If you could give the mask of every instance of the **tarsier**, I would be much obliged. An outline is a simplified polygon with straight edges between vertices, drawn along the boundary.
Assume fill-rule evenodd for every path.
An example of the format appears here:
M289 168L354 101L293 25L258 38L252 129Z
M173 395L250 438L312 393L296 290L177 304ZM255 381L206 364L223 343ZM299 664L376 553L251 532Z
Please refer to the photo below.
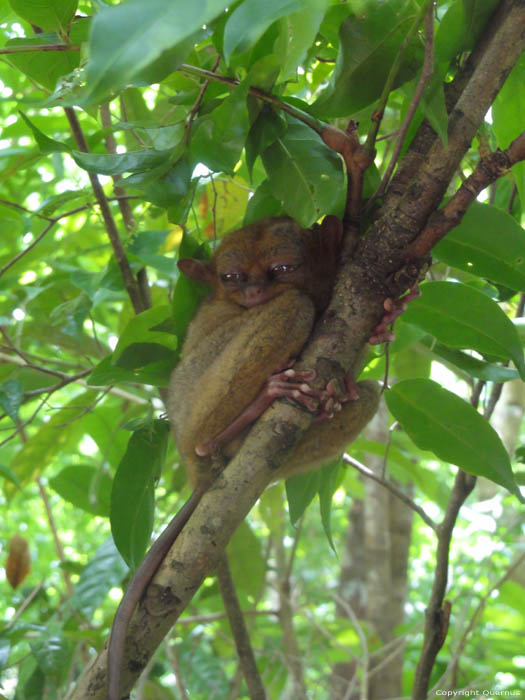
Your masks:
M178 449L194 489L193 494L152 547L132 579L115 617L108 654L109 700L120 700L120 673L126 630L132 614L150 580L212 480L212 455L219 450L227 459L234 455L250 425L276 398L287 397L318 416L274 478L285 478L317 468L339 455L373 416L377 408L379 389L374 382L348 382L342 390L336 381L330 381L323 391L315 391L309 384L316 374L313 370L295 370L292 365L308 339L315 321L328 304L331 295L342 237L342 225L334 216L327 216L321 225L306 230L288 217L262 219L225 237L209 262L181 259L178 266L188 278L213 285L213 292L203 303L189 327L180 362L172 374L168 392L168 411ZM387 315L374 333L374 340L381 336L391 315Z

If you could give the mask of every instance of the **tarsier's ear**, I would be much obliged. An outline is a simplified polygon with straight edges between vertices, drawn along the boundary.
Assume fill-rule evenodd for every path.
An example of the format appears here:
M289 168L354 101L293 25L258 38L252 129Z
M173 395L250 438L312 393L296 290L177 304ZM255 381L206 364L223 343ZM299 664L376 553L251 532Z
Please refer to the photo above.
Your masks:
M322 241L328 246L332 247L336 250L339 250L343 237L343 223L334 215L327 215L323 220L320 226L320 232Z
M189 279L208 284L212 284L215 279L215 273L211 265L210 261L204 261L192 259L180 259L178 262L178 267Z

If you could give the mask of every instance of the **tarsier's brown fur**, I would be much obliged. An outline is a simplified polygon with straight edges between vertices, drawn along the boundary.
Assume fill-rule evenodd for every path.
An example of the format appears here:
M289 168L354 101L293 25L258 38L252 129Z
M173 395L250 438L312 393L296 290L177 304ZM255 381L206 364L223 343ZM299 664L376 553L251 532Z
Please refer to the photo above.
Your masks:
M237 451L247 429L274 397L287 396L310 410L319 410L325 417L312 424L303 439L285 462L275 478L284 478L319 467L339 455L376 412L379 390L374 382L359 382L351 396L334 395L333 391L313 392L308 385L308 372L294 372L293 363L307 341L316 319L328 304L337 267L342 228L336 217L327 217L322 225L305 230L290 218L262 219L226 236L218 247L211 261L181 260L178 267L189 277L213 285L213 292L203 303L189 327L180 362L172 374L168 392L168 411L178 449L195 491L191 507L185 509L184 517L174 519L146 557L133 579L116 616L110 644L109 677L109 700L120 700L119 679L126 629L133 610L157 568L192 512L211 479L211 455L218 449L229 458Z

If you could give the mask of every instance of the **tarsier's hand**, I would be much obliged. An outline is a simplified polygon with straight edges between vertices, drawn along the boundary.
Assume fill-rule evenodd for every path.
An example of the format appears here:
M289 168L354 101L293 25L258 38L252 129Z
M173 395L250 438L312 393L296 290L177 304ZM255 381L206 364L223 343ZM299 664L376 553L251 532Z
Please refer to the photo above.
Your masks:
M380 344L395 340L395 335L389 327L407 308L408 303L415 298L419 297L421 293L417 284L415 284L406 295L398 299L387 298L384 302L385 313L377 326L373 329L369 340L369 344Z
M198 456L209 456L219 448L236 438L241 432L258 418L271 404L276 398L291 398L303 405L308 411L315 412L318 408L321 402L320 396L310 386L308 382L315 378L315 370L296 370L291 367L291 363L287 363L285 367L281 368L270 376L260 393L228 427L210 441L202 445L198 445L195 450Z

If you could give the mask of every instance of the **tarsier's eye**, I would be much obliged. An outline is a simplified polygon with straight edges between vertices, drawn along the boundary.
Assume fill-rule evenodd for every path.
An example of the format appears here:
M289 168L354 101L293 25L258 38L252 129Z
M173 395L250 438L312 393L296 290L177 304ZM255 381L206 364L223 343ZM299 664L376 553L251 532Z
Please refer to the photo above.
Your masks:
M229 273L221 273L220 278L222 282L231 283L237 283L243 281L244 277L243 273L235 272Z
M271 267L271 274L279 274L293 272L300 266L295 264L279 264Z

